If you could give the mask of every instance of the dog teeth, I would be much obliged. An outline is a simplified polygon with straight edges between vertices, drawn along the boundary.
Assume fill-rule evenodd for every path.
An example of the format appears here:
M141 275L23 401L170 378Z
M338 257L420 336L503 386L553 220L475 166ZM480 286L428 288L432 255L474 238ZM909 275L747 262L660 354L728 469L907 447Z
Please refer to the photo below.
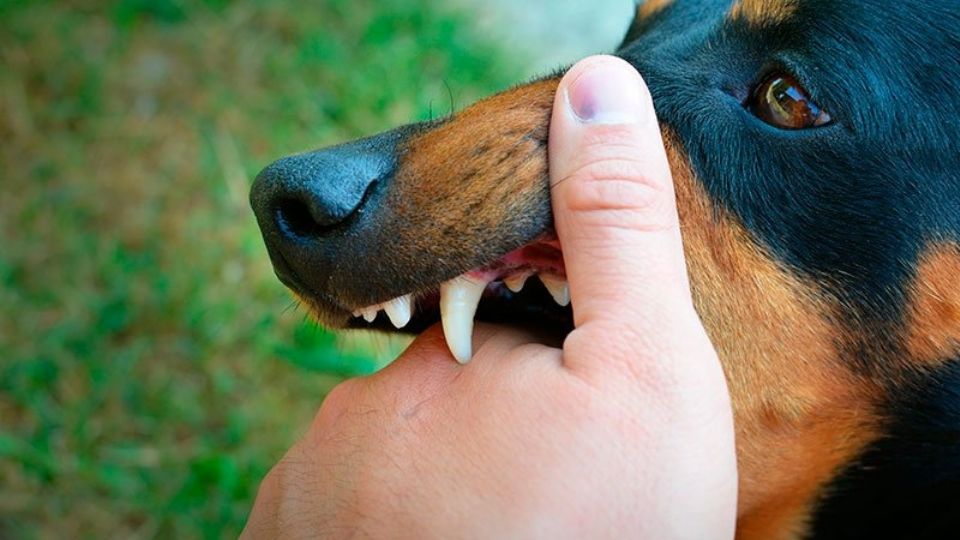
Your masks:
M553 298L555 302L561 306L568 306L570 303L570 298L569 285L567 280L555 276L543 275L539 275L540 279L549 293Z
M384 311L391 322L397 329L401 329L408 324L412 317L413 306L412 295L408 294L394 299L384 303L359 309L353 312L354 317L362 317L366 322L371 323L376 319L380 311Z
M444 333L448 346L455 359L462 364L467 363L472 356L472 333L474 322L474 318L481 296L488 283L466 276L460 276L441 285L440 311Z
M412 316L412 296L409 294L394 299L384 304L383 308L390 320L397 329L402 328L408 324Z
M365 321L369 323L375 320L379 311L379 306L371 306L373 307L364 308L360 310L361 314Z
M459 363L466 364L472 358L472 336L475 315L481 298L489 282L485 279L463 275L440 285L440 307L441 322L448 347L454 357ZM354 317L361 317L370 324L376 319L380 311L384 311L391 322L398 330L404 327L412 320L413 308L413 298L410 293L380 304L359 309L353 312ZM568 306L570 302L569 286L567 280L553 275L538 275L539 278L556 303L562 306ZM536 274L526 271L501 278L503 283L513 293L520 292L529 278Z
M522 273L524 274L518 274L504 278L503 281L504 285L511 291L515 293L521 292L527 280L530 276L530 274Z

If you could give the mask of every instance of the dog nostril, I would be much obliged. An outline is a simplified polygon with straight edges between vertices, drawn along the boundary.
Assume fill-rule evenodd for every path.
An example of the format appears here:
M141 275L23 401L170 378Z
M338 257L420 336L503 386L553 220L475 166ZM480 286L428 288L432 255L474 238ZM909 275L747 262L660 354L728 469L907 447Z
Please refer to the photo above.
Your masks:
M296 199L287 199L279 202L275 208L274 215L277 225L284 236L299 238L315 238L321 236L332 223L318 223L306 204Z

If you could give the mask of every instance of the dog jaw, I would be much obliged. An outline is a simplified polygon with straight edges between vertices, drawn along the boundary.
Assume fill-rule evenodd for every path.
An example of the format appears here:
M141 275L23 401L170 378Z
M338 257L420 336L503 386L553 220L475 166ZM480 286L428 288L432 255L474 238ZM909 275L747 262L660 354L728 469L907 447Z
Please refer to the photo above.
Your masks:
M519 294L530 277L537 276L552 299L560 308L570 305L569 287L566 280L563 262L558 243L549 236L514 251L483 267L468 272L439 285L439 314L447 343L454 357L461 363L467 363L472 355L471 341L474 318L481 300L489 288L494 297L506 294ZM380 304L364 307L353 312L354 317L373 323L382 310L396 329L401 329L408 324L413 316L418 304L425 304L430 307L431 297L409 293Z

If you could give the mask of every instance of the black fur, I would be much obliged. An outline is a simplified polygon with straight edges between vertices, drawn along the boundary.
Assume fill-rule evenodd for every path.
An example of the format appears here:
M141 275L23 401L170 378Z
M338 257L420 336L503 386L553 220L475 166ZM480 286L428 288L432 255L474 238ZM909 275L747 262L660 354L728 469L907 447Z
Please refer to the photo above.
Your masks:
M891 418L887 434L867 450L861 458L839 477L823 497L813 524L811 538L822 539L879 538L901 538L905 540L931 540L957 537L960 524L960 395L960 362L954 361L938 371L910 382L886 407Z

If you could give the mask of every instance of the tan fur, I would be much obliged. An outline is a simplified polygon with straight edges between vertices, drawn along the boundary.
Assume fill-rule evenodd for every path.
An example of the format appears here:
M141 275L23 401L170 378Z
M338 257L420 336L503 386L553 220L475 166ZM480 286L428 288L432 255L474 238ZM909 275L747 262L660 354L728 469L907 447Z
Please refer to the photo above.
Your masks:
M950 242L932 245L920 259L914 281L910 289L909 310L907 318L907 334L906 347L911 363L922 368L936 367L946 360L955 359L960 355L960 244Z
M729 13L729 18L743 20L752 25L760 26L784 22L794 14L798 7L797 0L738 0L732 7Z
M839 346L846 340L836 318L838 307L831 305L816 284L803 282L762 250L738 221L711 203L670 133L664 133L674 178L688 264L696 305L725 368L735 410L740 488L738 537L745 539L794 538L802 532L813 503L826 483L876 435L872 398L880 391L848 370L840 357Z
M674 3L675 0L647 0L638 6L637 17L640 20L646 19L654 15Z

